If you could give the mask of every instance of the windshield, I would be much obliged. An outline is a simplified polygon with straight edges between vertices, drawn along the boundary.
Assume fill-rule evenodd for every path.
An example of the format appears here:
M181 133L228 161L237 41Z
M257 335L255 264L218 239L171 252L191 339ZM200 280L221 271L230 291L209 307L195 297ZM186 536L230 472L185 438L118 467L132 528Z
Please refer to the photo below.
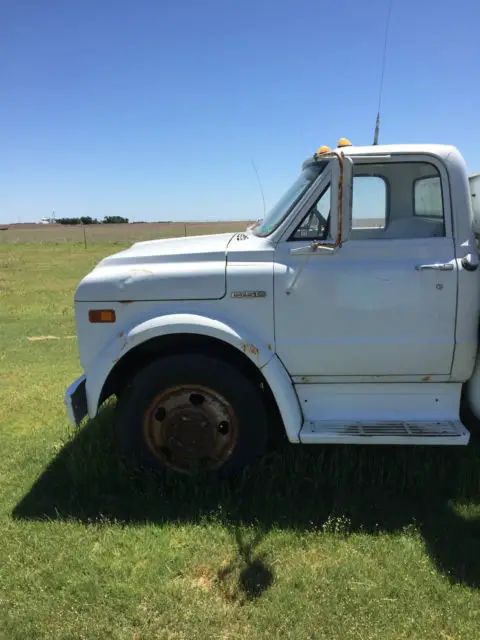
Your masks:
M272 209L266 214L265 218L259 221L252 230L255 235L263 237L272 233L283 221L293 208L307 191L326 166L326 162L313 164L305 168L301 173L296 180Z

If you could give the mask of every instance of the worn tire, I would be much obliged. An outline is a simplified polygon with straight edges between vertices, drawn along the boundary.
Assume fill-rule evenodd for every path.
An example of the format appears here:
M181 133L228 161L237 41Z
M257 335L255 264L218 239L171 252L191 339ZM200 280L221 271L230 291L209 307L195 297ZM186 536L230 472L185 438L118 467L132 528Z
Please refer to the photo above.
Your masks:
M229 363L213 357L201 354L163 356L142 370L127 384L118 401L116 410L115 425L117 440L121 454L132 459L140 466L162 471L171 466L154 454L152 442L144 423L151 423L151 416L156 399L164 390L167 395L169 390L194 385L200 385L218 394L226 401L233 411L236 419L236 439L234 447L220 467L206 472L211 476L228 476L237 473L247 464L262 454L266 445L268 433L268 419L266 409L260 390L240 371ZM184 429L181 417L174 428ZM159 431L166 428L162 422Z

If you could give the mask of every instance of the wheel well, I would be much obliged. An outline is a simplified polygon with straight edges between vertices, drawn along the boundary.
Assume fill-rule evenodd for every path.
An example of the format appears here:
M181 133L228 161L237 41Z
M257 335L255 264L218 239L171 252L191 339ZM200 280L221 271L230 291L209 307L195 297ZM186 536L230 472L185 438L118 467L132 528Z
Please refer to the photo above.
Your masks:
M170 355L187 354L204 354L215 357L229 363L244 373L261 391L274 433L278 436L280 431L285 438L285 431L279 409L274 396L263 374L247 356L231 345L219 339L197 334L176 334L152 338L139 345L128 352L119 360L111 371L103 387L100 399L100 404L114 393L118 397L129 382L138 372L158 358Z

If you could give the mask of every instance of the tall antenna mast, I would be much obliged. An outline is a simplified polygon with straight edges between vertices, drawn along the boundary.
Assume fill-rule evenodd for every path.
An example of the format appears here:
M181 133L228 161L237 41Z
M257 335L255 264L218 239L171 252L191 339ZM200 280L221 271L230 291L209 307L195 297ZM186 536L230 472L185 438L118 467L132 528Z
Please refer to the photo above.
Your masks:
M253 160L254 159L251 159L251 163L256 175L261 194L263 205L263 215L265 219L266 211L266 204L262 185L258 171Z
M384 44L382 60L381 76L380 83L378 105L374 137L373 145L377 145L378 143L380 124L380 115L384 76L386 57L387 46L389 30L391 12L393 0L389 0L386 23Z

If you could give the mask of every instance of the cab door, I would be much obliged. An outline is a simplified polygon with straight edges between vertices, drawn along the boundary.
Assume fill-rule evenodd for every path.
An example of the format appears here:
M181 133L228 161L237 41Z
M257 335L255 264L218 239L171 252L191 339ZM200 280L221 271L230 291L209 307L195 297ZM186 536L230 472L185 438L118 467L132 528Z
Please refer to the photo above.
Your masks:
M455 340L457 273L446 174L434 165L428 169L383 162L375 165L375 172L388 177L385 199L385 224L383 229L371 229L362 235L367 226L352 229L349 218L348 240L330 251L314 250L315 242L324 243L327 233L332 244L338 231L338 203L341 175L331 171L287 230L276 247L274 273L275 311L275 336L277 353L291 375L299 377L345 377L356 379L399 376L448 376L451 371ZM437 219L426 219L413 210L411 186L422 194L417 186L416 170L421 176L430 170L439 183L443 232ZM361 208L366 218L374 219L379 204L364 197ZM355 177L342 186L346 192L353 187L353 216L358 204ZM362 167L355 165L355 176L362 173ZM363 166L368 176L373 168Z

